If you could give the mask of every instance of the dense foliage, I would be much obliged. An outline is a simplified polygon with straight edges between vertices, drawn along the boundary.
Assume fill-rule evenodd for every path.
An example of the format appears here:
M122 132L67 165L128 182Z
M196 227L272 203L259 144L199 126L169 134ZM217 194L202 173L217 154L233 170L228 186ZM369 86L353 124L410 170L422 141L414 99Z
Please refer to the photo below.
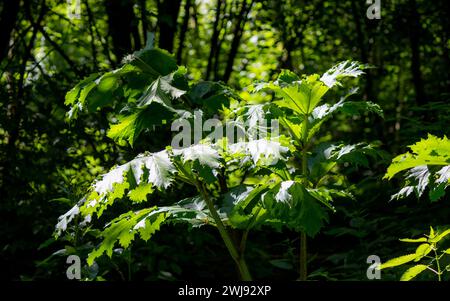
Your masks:
M381 280L448 280L449 254L448 190L450 170L449 115L450 79L448 1L405 0L382 2L381 19L368 19L365 1L240 0L212 1L194 0L107 1L9 0L0 2L0 154L1 278L19 280L66 279L67 255L78 255L82 262L82 280L235 279L367 280L368 255L381 257ZM212 119L233 132L217 137L215 123L198 135L181 135L181 129ZM408 256L399 238L413 247ZM243 131L242 141L232 138Z

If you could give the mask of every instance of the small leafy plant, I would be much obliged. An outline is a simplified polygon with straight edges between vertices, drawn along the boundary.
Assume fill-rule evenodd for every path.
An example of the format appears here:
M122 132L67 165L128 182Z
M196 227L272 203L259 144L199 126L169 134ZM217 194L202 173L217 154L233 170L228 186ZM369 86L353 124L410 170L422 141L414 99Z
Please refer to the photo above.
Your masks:
M201 116L217 116L225 123L245 130L242 140L234 141L228 136L213 140L207 130L194 144L179 148L168 147L156 152L144 152L124 164L114 167L95 182L82 200L60 218L56 227L58 236L67 229L69 223L78 215L82 216L80 226L88 229L106 216L106 223L100 235L102 241L89 255L87 261L89 265L105 253L111 257L116 243L127 249L137 236L146 241L164 224L188 223L191 227L210 226L216 227L243 280L252 280L244 255L249 232L267 226L278 230L285 227L299 232L301 237L300 256L300 280L307 280L306 236L316 236L328 218L327 209L333 211L332 199L353 197L347 190L346 179L340 172L340 165L345 162L368 166L368 157L378 156L372 144L360 143L349 145L331 142L317 136L325 122L338 112L352 116L360 113L373 112L382 115L380 107L373 103L347 100L356 90L336 102L321 104L328 90L341 85L341 80L347 77L357 77L363 74L363 65L348 61L340 63L320 76L316 74L300 77L290 71L283 71L275 82L255 83L251 90L262 99L256 103L241 98L236 92L220 83L207 82L189 83L185 68L176 66L174 58L166 52L153 47L150 42L146 48L127 57L119 69L100 75L92 75L75 86L66 96L66 102L71 108L67 116L73 120L83 112L93 112L107 107L111 125L107 135L122 145L133 145L143 139L145 133L166 127L172 121L186 121L192 125L200 115L195 112L201 109ZM264 122L276 120L282 126L279 131L267 126ZM112 209L129 208L117 217L109 219ZM231 228L239 233L238 237L231 235ZM179 198L168 197L175 191ZM254 136L255 131L265 135Z
M423 139L413 145L409 146L412 151L396 156L391 163L384 178L391 180L397 174L406 170L405 179L405 186L397 193L392 196L392 199L397 199L409 196L414 191L417 197L421 197L428 186L429 192L429 197L432 202L436 201L445 195L445 189L450 186L450 141L446 136L439 138L429 134L427 139Z
M450 272L450 263L443 267L443 262L449 262L450 258L450 248L443 250L439 249L438 245L446 236L450 234L450 228L440 233L436 233L434 229L431 226L429 234L416 239L399 239L403 242L419 244L414 253L398 257L387 261L379 266L380 269L395 267L413 263L414 265L406 270L401 277L400 281L409 281L425 271L433 272L437 276L439 281L441 281L445 272Z
M406 180L405 185L400 191L392 196L392 200L406 197L415 191L416 197L421 197L426 189L429 188L429 198L432 202L444 197L446 188L450 185L450 142L446 136L439 138L429 134L427 139L423 139L413 145L409 146L411 151L394 158L386 173L385 178L390 179L398 173L407 170L405 177ZM433 272L441 282L444 273L450 271L449 257L450 249L440 250L438 246L450 233L450 229L444 230L437 234L431 226L430 231L428 235L415 239L400 239L400 241L411 243L420 243L414 253L392 259L380 265L379 268L382 269L400 266L406 264L415 263L415 265L407 269L401 277L401 281L408 281L414 278L426 270ZM444 267L443 262L448 264Z

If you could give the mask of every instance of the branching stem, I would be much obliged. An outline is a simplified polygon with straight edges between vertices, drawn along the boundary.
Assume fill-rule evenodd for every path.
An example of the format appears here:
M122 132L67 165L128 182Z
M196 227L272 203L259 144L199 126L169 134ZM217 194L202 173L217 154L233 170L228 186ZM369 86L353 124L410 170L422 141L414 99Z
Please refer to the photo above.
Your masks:
M239 270L242 280L247 281L252 280L251 276L243 256L237 249L230 235L222 221L211 199L206 191L200 182L196 180L196 185L197 189L206 203L211 214L211 215L215 222L221 236L232 258L235 262Z

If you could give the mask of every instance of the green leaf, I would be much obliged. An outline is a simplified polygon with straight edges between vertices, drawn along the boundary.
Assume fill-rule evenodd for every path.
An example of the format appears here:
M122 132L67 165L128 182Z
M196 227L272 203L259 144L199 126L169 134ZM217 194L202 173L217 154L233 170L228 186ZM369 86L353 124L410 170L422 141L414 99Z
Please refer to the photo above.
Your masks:
M391 200L395 200L394 199L398 200L402 198L404 198L408 196L412 193L414 192L415 188L414 186L405 186L397 193L391 196Z
M366 66L360 64L359 62L349 61L344 61L334 66L324 73L320 79L327 87L331 88L337 85L341 85L339 80L346 77L358 77L365 73L361 70Z
M65 95L65 105L72 106L68 113L68 118L73 119L77 117L79 111L83 110L85 101L85 97L80 99L79 96L81 92L88 86L92 84L95 79L99 77L98 72L87 77L81 81Z
M228 152L233 155L240 154L250 157L255 165L265 166L272 165L276 164L279 160L285 160L284 154L285 154L289 151L288 147L281 145L280 141L275 141L267 139L259 139L257 140L252 140L248 142L240 142L228 145Z
M347 115L354 116L360 115L362 113L369 112L374 113L382 117L383 117L383 112L380 106L372 102L360 101L345 101L342 98L339 102L333 105L326 104L316 107L312 113L314 119L314 123L320 120L328 119L333 114L337 112L341 112Z
M309 162L310 169L312 173L318 176L326 174L329 170L325 165L327 162L346 163L354 164L355 165L368 166L369 162L368 158L376 158L383 157L383 153L377 150L373 144L360 143L351 145L322 143L318 145L314 150ZM331 168L335 165L330 165L327 167Z
M168 213L159 210L155 210L150 213L143 219L133 227L133 230L138 230L140 236L144 241L148 241L151 237L156 231L159 231L161 224L167 219L168 215Z
M427 240L431 243L436 243L440 241L445 237L450 234L450 229L448 229L439 234L435 236L430 236L429 240Z
M427 238L423 237L416 239L410 239L408 238L402 239L399 240L403 242L416 243L423 242L427 242Z
M278 106L287 108L292 110L298 114L303 115L310 114L321 100L324 95L328 90L328 87L318 80L318 75L313 75L308 77L307 77L299 82L295 82L284 87L273 85L270 88L275 91L277 96L281 97L283 99L275 101Z
M139 68L143 72L151 76L155 76L154 78L161 75L164 76L174 72L177 68L176 59L167 51L162 49L156 48L150 49L144 49L136 52L124 58L125 63L130 64Z
M299 81L300 79L298 75L293 72L289 70L283 69L280 73L278 77L278 80L285 83L290 84L296 81Z
M344 191L339 191L332 189L328 189L324 187L321 187L313 189L308 188L307 191L317 200L330 209L330 210L335 211L335 209L332 204L333 200L333 195L335 196L348 198L352 198L354 197L350 194Z
M230 107L230 99L239 99L239 95L230 88L226 86L216 82L207 81L203 81L195 84L192 86L188 93L189 98L205 112L210 116L211 116L224 108Z
M410 146L411 151L398 156L393 159L392 163L388 168L387 172L384 178L390 179L398 173L404 170L423 165L449 165L450 161L450 141L445 135L442 139L429 134L427 139L423 139L415 144Z
M422 272L427 269L427 266L425 265L415 265L407 270L401 277L400 281L409 281L414 278Z
M211 168L216 168L220 167L220 156L217 150L209 145L205 144L197 144L181 149L174 149L173 151L174 155L181 157L183 163L189 162L193 162L198 161L201 165L210 167Z
M293 268L293 263L286 259L273 259L275 260L270 260L269 263L274 266L281 269L288 270L292 270Z
M304 191L303 198L300 209L299 220L294 222L295 224L299 225L304 232L311 237L314 237L320 230L324 226L324 222L328 221L328 217L325 211L314 198L310 197L308 192Z
M76 216L80 214L80 208L77 204L64 214L58 217L58 222L55 227L57 232L57 236L61 235L61 233L67 229L67 226L75 217Z
M435 173L437 174L436 175L440 177L436 180L437 185L438 184L446 184L446 185L450 184L450 165L444 167Z
M419 246L416 250L416 259L413 261L418 261L430 253L433 249L431 245L427 243L426 243L419 245Z
M296 197L294 198L289 190L290 190L292 186L293 191L295 188L295 182L291 180L287 181L284 181L280 183L280 187L276 195L275 194L275 199L277 202L281 202L286 204L291 207L295 206L298 199Z
M429 191L429 197L431 202L434 202L438 200L444 196L445 194L445 188L449 185L447 184L440 184L437 186L431 187Z
M186 91L177 88L171 85L174 77L174 73L165 76L161 76L156 79L147 89L142 96L137 102L139 108L147 106L155 102L172 109L172 99L176 99L182 96Z
M383 112L379 105L372 102L368 102L360 101L356 102L352 101L345 101L345 98L342 98L339 102L333 105L326 104L316 107L313 111L311 115L310 122L310 127L308 135L308 141L319 131L321 127L324 122L331 118L334 113L340 112L347 115L353 116L357 116L363 113L367 113L371 112L383 117Z
M160 126L167 123L186 111L177 111L174 109L158 102L151 102L151 103L141 108L133 110L131 114L123 115L119 117L119 123L111 125L107 135L111 138L118 142L127 141L132 145L134 144L141 133L146 130L153 130L156 126Z
M416 259L417 255L415 254L407 254L409 255L399 256L401 257L394 258L380 265L379 268L380 269L388 268L398 266L407 263Z
M234 187L223 196L223 206L220 210L227 214L229 222L234 228L247 229L258 226L264 221L266 210L260 207L263 192L264 193L270 185L265 184L254 187L250 186L242 185Z
M436 201L443 197L445 194L445 189L450 186L450 165L447 165L442 168L438 171L436 173L435 177L438 177L430 188L429 195L431 203L432 202Z
M184 199L173 206L165 207L161 208L162 211L164 209L171 214L168 220L174 223L178 223L180 222L187 223L193 227L198 227L202 226L206 224L214 224L214 220L210 215L206 202L199 196ZM225 217L223 214L221 217Z
M435 232L432 226L430 226L429 240L430 239L434 239L435 237Z
M159 189L167 189L171 183L176 170L169 157L167 151L162 151L152 154L140 155L129 162L114 168L103 176L93 184L93 189L96 194L93 199L85 204L85 208L89 210L97 208L98 206L106 203L111 204L114 199L123 197L125 190L141 184L146 180L144 185L148 184ZM135 202L144 191L150 194L153 190L142 188L142 190L131 192ZM144 168L148 174L147 179L144 179Z
M413 184L414 182L414 189L419 197L422 196L422 195L429 183L430 173L429 169L427 165L422 165L413 168L408 171L406 175L406 179L409 179Z
M138 203L143 202L147 200L147 195L152 193L154 191L152 187L152 184L145 184L143 185L138 186L134 189L129 191L128 196L129 197L131 201Z
M117 199L121 199L124 197L125 193L126 190L130 188L130 183L128 182L125 182L121 183L114 183L110 193L108 194L108 198L107 198L110 203L110 204Z
M264 197L264 204L266 209L267 207L270 216L281 221L290 228L297 231L303 231L309 236L314 237L320 230L328 219L328 215L317 199L310 194L300 182L286 181L283 184L278 185L273 188L273 194L266 193Z
M168 87L166 83L172 80L172 73L178 69L174 57L164 50L155 48L149 49L145 48L130 55L125 58L123 66L117 69L102 75L94 74L83 80L67 93L66 97L65 104L71 106L68 115L69 119L73 119L78 116L78 112L84 110L93 112L99 108L110 106L115 107L117 99L123 99L121 94L125 91L136 89L140 91L144 90L148 85L163 78L162 89L167 91L172 96L180 95L181 91L172 86ZM142 82L137 87L133 86L136 82ZM122 109L127 103L119 103ZM131 102L131 98L126 101Z
M384 178L390 179L400 172L406 170L406 186L391 197L397 199L408 196L414 191L419 198L428 186L429 190L429 197L432 202L436 201L442 197L445 193L445 189L450 185L450 142L446 136L439 138L429 134L427 139L423 139L415 144L410 146L411 151L394 158L385 175ZM440 168L436 173L436 166Z
M99 77L99 73L95 73L88 76L82 80L66 94L65 99L65 104L68 105L74 105L77 101L80 93L86 86L90 85L92 81Z
M117 240L122 247L127 248L131 242L134 238L136 231L133 231L133 227L147 214L156 209L156 207L145 209L136 212L131 211L121 215L117 218L112 221L109 225L100 235L104 238L100 246L90 253L87 260L88 265L91 266L96 258L100 257L104 252L110 257L112 256L113 248Z

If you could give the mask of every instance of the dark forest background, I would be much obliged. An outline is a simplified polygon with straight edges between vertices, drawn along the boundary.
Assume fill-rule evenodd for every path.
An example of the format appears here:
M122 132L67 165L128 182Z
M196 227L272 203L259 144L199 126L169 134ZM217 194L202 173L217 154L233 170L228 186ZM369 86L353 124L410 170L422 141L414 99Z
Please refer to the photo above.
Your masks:
M246 96L246 87L254 80L271 80L282 69L290 69L299 74L321 73L339 61L351 59L372 65L360 82L359 98L379 103L385 113L385 118L373 117L354 118L349 122L335 120L329 133L349 141L380 140L382 149L392 156L404 152L407 146L430 134L441 136L449 133L450 109L450 2L446 0L381 0L381 20L366 18L366 0L325 1L279 0L100 0L63 1L53 0L2 0L0 4L0 274L4 279L22 280L65 279L66 264L64 254L74 249L81 253L92 247L87 240L54 241L52 235L58 216L66 212L81 197L88 186L97 176L115 164L133 157L137 150L157 150L165 146L165 133L148 134L134 147L117 145L104 134L109 125L104 111L92 114L70 124L66 120L65 93L87 75L111 70L119 65L124 56L143 47L152 32L157 46L174 54L178 64L187 66L190 79L222 81ZM427 231L430 224L446 225L450 214L449 199L434 203L413 197L402 201L389 201L391 195L398 191L396 181L388 182L381 179L390 160L376 162L366 169L350 170L348 176L355 182L356 201L337 204L337 213L332 216L328 227L309 243L310 263L310 279L345 280L366 280L367 256L375 254L385 259L405 253L397 238L413 236ZM235 279L236 272L214 229L208 231L188 230L182 226L164 227L150 243L138 243L129 251L117 252L111 261L106 259L88 271L97 279L117 280L138 279ZM288 231L278 233L261 231L253 234L248 246L248 260L259 279L295 279L298 236ZM399 279L396 271L383 271L383 279Z

